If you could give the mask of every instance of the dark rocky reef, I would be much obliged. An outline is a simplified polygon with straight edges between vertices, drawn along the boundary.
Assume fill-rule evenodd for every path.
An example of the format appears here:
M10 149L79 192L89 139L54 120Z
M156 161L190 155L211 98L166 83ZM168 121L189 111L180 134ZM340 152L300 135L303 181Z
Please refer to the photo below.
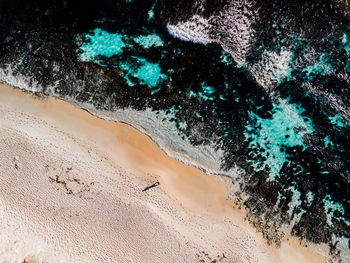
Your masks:
M216 43L204 45L181 41L170 36L165 28L166 24L189 20L195 13L207 18L216 15L233 1L223 0L191 1L158 1L138 0L128 3L121 1L32 1L2 1L0 8L0 68L6 74L27 80L27 85L37 88L39 92L80 103L88 103L101 110L113 111L118 108L130 108L138 110L168 111L176 108L175 122L181 136L189 138L193 145L206 145L214 142L216 148L224 151L221 167L228 170L236 165L246 172L239 181L241 191L249 195L243 202L250 211L249 219L262 232L269 241L279 244L281 233L275 232L282 224L292 224L292 234L315 243L325 242L333 245L332 235L350 238L350 188L349 184L350 166L350 140L349 109L350 105L348 55L341 39L344 33L350 35L349 25L343 6L334 1L304 1L302 5L297 1L257 1L249 8L258 10L252 26L255 32L247 58L247 65L257 63L266 50L278 50L282 44L293 46L294 66L289 78L275 84L270 90L258 84L248 67L238 67L234 60ZM270 168L258 169L252 164L266 161L263 147L253 147L246 136L248 123L254 124L251 113L264 120L272 118L274 107L278 102L277 98L289 100L305 109L303 115L312 121L314 132L303 137L307 147L282 145L280 150L286 153L287 161L283 163L279 176L269 181ZM84 41L84 34L98 27L110 32L120 32L131 37L141 34L156 33L164 42L164 46L146 49L136 45L125 47L121 55L109 57L100 57L101 64L80 61L77 51ZM129 86L125 78L126 71L118 66L121 60L132 63L132 56L138 56L158 64L168 79L158 84L160 91L154 92L134 77L135 86ZM329 75L318 72L308 75L303 70L302 58L306 55L308 48L327 55L327 62L333 69ZM333 210L332 224L328 223L324 200L329 194L333 201L342 205L342 211ZM202 82L215 88L207 99L197 95L203 92ZM329 117L337 114L344 119L344 125L338 126L331 123ZM300 206L292 208L293 189L300 193ZM154 5L155 19L149 20L146 13ZM325 145L324 139L327 135L334 145ZM313 199L308 201L308 192L313 193ZM184 121L187 127L179 126ZM188 96L192 92L198 96ZM198 8L203 1L204 7Z

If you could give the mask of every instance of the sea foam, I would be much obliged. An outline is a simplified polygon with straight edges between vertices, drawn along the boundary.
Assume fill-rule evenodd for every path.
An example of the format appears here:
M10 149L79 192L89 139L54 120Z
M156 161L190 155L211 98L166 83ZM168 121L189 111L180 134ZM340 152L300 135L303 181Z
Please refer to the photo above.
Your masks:
M90 102L79 103L72 97L67 96L63 98L58 94L55 93L53 87L48 87L47 90L51 96L70 102L80 108L87 110L92 114L104 120L127 123L149 136L167 155L180 161L186 164L197 168L207 173L227 176L239 180L245 172L236 166L228 170L223 170L221 165L224 154L223 150L219 149L214 144L193 146L188 138L180 135L175 123L170 120L176 116L173 108L168 114L163 111L156 112L147 107L144 111L135 110L130 108L121 109L117 108L112 111L105 111L96 109ZM0 80L12 86L25 90L38 92L42 92L42 87L36 83L30 82L29 78L21 76L14 77L10 69L6 71L0 69Z

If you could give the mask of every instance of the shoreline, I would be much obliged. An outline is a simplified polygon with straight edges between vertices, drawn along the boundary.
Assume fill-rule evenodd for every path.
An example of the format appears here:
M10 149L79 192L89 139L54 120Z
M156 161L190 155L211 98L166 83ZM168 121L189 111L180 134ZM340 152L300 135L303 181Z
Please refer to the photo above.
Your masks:
M22 140L22 144L3 150L2 156L6 169L13 169L5 176L10 190L0 191L0 205L6 207L1 215L2 219L15 214L18 219L18 227L25 232L26 224L35 227L39 221L49 222L53 212L59 218L57 224L65 222L70 218L60 214L62 207L56 203L55 192L59 193L65 211L86 213L82 219L77 215L70 229L80 229L84 223L94 229L76 240L84 241L87 236L97 236L97 245L101 241L102 255L90 247L92 243L86 242L86 251L92 250L85 262L108 255L110 259L135 262L149 252L151 258L157 255L156 262L160 262L166 258L171 262L196 262L200 260L211 262L209 258L229 262L297 262L321 262L326 260L312 249L300 246L294 237L288 242L284 241L279 249L268 246L259 233L244 220L246 212L233 207L235 202L228 199L228 180L220 176L207 174L170 157L147 135L126 124L103 120L66 102L50 97L39 99L30 98L32 95L6 85L0 84L0 103L2 127L0 133L1 139ZM80 248L69 249L63 253L57 245L57 240L64 238L57 233L66 233L54 224L44 225L40 224L38 236L45 240L47 236L56 241L56 247L50 248L53 252L49 256L44 253L49 248L44 248L39 254L49 262L51 257L60 258L64 253L71 262L79 261L74 256ZM120 231L121 239L115 239L105 232L111 238L107 242L99 238L98 230L105 231L101 226L94 227L102 222L108 222ZM49 199L44 201L39 198L41 189L35 184L31 185L26 177L17 178L19 184L12 185L14 174L21 172L46 188L44 195ZM122 245L123 238L129 238L135 242L140 242L139 232L135 234L134 227L140 230L142 238L149 241L148 250L143 250L144 243L133 246ZM22 205L28 214L50 208L49 215L37 213L31 214L32 219L14 210ZM130 213L130 217L125 218L111 207L104 206L104 202L111 204L118 203L117 207ZM108 218L100 218L101 222L96 223L92 211L101 211ZM161 246L166 253L159 255L151 249L152 245ZM35 207L25 208L29 196L37 202ZM115 224L107 212L112 210L120 220ZM145 192L141 190L158 181L160 185ZM144 226L145 217L152 221L157 227ZM137 218L133 228L128 229L129 218ZM89 208L90 212L83 212L79 209L82 204ZM180 246L175 254L170 248L173 244ZM5 227L0 232L0 237L10 230ZM118 254L112 244L122 246ZM160 235L155 242L149 235ZM55 171L62 168L63 172L58 177ZM124 259L126 254L131 254L129 261ZM0 260L4 254L0 245ZM21 203L13 197L21 196ZM48 242L43 241L41 246L46 247ZM9 193L13 187L16 195ZM22 260L32 255L28 252ZM47 176L46 181L42 182L42 176ZM96 208L92 200L100 205ZM33 150L27 154L28 147ZM68 262L61 258L59 262ZM15 156L8 154L18 152ZM5 213L13 208L10 214ZM67 162L67 167L61 166ZM36 174L36 169L42 172Z
M154 114L147 111L140 111L129 109L118 109L112 113L107 111L97 110L94 106L89 103L78 103L69 97L62 98L58 96L51 91L49 95L42 95L65 101L80 109L82 109L95 116L106 121L125 123L135 128L148 136L164 151L171 157L176 159L188 165L193 166L207 173L224 175L232 178L236 178L236 174L242 172L237 168L232 168L227 171L222 170L220 165L222 156L222 153L217 153L213 145L205 146L193 146L188 140L168 140L169 137L175 138L178 136L172 133L177 132L164 121L160 122L155 118ZM36 83L32 84L24 77L15 77L11 74L6 74L0 70L0 82L27 92L37 94L42 94L40 87L38 87ZM163 133L168 135L163 139ZM161 130L161 132L157 134L157 129Z

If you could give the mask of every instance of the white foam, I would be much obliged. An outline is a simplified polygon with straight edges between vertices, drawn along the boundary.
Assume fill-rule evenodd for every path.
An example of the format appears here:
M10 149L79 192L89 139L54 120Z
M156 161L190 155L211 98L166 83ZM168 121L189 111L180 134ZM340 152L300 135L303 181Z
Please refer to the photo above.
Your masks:
M293 52L285 48L281 48L280 52L274 51L265 51L260 60L256 63L252 65L248 66L252 74L256 80L262 87L266 88L270 88L287 78L291 76L291 64Z
M349 239L348 239L344 237L338 237L334 235L336 234L332 234L332 243L336 244L336 248L340 251L341 255L341 258L346 262L350 262L350 256L349 243Z
M256 11L251 7L255 5L255 0L246 0L242 1L231 1L215 16L211 17L209 21L211 24L215 24L215 32L213 35L213 41L218 42L223 48L225 50L231 54L235 61L239 64L244 64L249 51L251 47L252 40L254 39L254 33L252 26L257 15Z
M92 114L106 120L126 123L134 127L149 136L167 155L184 163L195 167L202 170L207 173L223 175L238 179L244 172L236 166L227 171L221 169L222 158L224 153L221 149L216 149L215 144L193 146L187 137L182 137L171 118L175 118L173 109L168 115L161 111L157 113L148 108L143 111L138 111L130 108L124 109L116 109L111 112L98 110L89 102L81 103L77 103L73 97L65 97L63 99L75 105L88 111ZM41 91L42 89L37 82L32 82L27 78L18 76L14 78L10 69L5 71L0 69L0 80L10 85L24 90L33 91ZM47 87L46 91L55 97L62 99L59 95L54 93L54 87ZM77 86L76 89L78 90L81 88Z
M289 215L289 217L290 219L294 211L294 209L300 207L302 202L300 198L301 197L301 193L296 189L294 185L288 188L292 193L292 199L289 204L289 209L287 212ZM306 211L301 211L301 212L297 214L295 212L293 219L291 223L291 227L292 226L296 224L300 221L301 217L305 212Z
M192 18L185 22L179 22L179 23L175 25L171 25L169 24L166 26L169 33L170 34L176 38L178 38L184 41L190 41L196 43L205 44L205 45L212 42L212 41L209 36L209 33L211 29L211 27L206 19L195 14Z
M221 45L223 49L229 53L238 64L245 64L249 52L255 36L252 26L258 14L257 14L253 7L256 1L247 0L243 1L232 1L228 4L216 15L206 19L196 14L187 21L181 22L175 25L168 24L167 28L170 34L182 40L205 44L212 42L216 42ZM271 52L265 51L260 60L247 66L258 83L265 88L269 88L283 80L285 78L290 76L291 70L290 64L292 57L292 51L285 47L283 47L278 51Z
M12 69L10 65L9 65L5 68L0 68L0 80L10 85L29 91L33 92L37 92L41 90L39 86L38 87L38 82L22 75L15 76Z
M191 144L187 137L182 138L182 137L175 125L175 123L169 120L174 117L174 110L170 114L166 114L163 112L155 112L148 108L143 111L139 111L132 109L118 109L112 112L100 111L88 104L84 103L81 107L87 110L100 118L113 121L124 122L136 128L150 137L167 155L184 163L200 169L207 173L224 175L233 178L237 178L244 172L237 167L234 167L227 171L222 170L221 165L222 159L224 152L220 149L214 149L216 148L214 144L194 146Z

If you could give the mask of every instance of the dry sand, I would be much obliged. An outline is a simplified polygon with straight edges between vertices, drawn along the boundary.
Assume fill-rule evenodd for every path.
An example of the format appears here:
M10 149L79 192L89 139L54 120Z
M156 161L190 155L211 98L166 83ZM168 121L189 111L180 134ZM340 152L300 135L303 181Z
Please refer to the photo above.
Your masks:
M227 199L227 179L217 176L209 175L169 157L148 137L126 124L103 121L68 103L51 98L39 99L28 93L0 84L0 262L183 262L323 262L324 258L314 249L301 247L293 237L278 249L267 246L261 236L244 219L244 211L233 208L233 202ZM145 192L141 190L158 181L160 185Z

